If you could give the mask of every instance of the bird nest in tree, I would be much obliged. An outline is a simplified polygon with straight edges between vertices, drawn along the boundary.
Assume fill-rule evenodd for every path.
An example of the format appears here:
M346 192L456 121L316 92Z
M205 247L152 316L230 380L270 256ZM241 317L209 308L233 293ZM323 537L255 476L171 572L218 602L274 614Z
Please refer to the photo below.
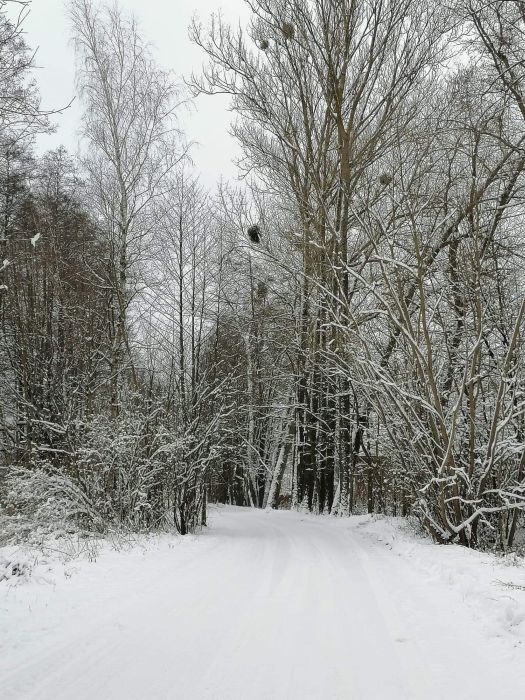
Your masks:
M261 235L261 231L259 225L255 224L252 224L247 230L248 235L250 239L253 243L259 243L260 241Z
M294 26L291 23L287 22L283 22L281 26L281 31L286 40L292 39L294 38L295 32Z
M268 288L267 284L263 281L262 280L258 282L256 294L257 298L262 300L266 298L268 294Z

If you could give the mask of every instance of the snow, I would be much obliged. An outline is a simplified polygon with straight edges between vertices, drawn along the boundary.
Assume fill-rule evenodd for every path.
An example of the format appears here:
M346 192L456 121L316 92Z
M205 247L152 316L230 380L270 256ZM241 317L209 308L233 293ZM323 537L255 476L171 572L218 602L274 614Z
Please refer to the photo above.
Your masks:
M222 507L212 510L211 525L202 535L183 538L167 535L138 539L117 550L105 544L73 559L51 552L22 551L13 546L0 549L0 574L16 561L24 563L24 576L9 574L0 584L0 695L3 700L117 699L296 699L395 700L409 698L420 700L476 700L525 696L525 568L521 560L473 552L456 546L440 547L416 536L399 520L366 516L342 519L297 513Z

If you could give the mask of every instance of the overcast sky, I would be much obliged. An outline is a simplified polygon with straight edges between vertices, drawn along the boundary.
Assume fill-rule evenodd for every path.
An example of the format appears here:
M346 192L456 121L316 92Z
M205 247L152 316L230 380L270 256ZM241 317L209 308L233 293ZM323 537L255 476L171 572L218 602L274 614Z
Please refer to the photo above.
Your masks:
M189 75L193 69L199 69L203 61L202 51L190 42L187 35L188 24L195 13L204 21L212 13L221 9L225 17L236 23L247 16L247 8L242 0L120 0L120 6L133 12L138 17L143 36L153 44L159 64L174 71L177 76ZM68 104L75 94L74 79L74 55L69 39L70 35L66 9L66 0L33 0L31 13L26 23L27 40L32 48L38 48L36 76L42 97L42 106L47 109L55 109ZM196 109L183 115L183 125L189 140L199 142L192 150L193 160L206 185L211 186L223 176L229 179L235 178L236 169L231 160L239 156L239 149L228 133L231 115L228 111L228 99L222 96L199 97L195 103ZM42 149L54 148L62 144L75 153L77 146L77 135L81 106L77 103L54 119L58 127L56 135L42 137L37 145Z

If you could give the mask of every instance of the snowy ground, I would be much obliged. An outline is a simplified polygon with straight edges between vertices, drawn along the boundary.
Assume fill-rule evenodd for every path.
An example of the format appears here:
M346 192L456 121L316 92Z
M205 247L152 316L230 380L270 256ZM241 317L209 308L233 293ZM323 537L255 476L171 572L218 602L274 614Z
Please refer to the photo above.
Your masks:
M184 538L162 536L117 552L105 546L93 562L82 557L64 566L55 555L37 563L30 578L16 577L0 582L0 697L4 700L95 700L294 699L397 700L403 698L461 700L525 698L525 566L519 562L512 566L497 558L456 547L440 547L416 538L395 520L361 517L343 520L284 512L267 512L222 507L214 512L211 526L203 536ZM21 554L5 548L0 554L10 559Z

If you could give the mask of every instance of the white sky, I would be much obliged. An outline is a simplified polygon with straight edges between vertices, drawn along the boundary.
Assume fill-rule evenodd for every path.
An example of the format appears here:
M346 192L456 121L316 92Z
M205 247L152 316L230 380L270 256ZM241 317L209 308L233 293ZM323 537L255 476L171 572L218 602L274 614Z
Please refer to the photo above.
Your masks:
M240 18L247 19L248 13L243 0L120 0L121 7L131 11L138 17L143 37L153 44L159 64L174 71L177 76L188 75L203 64L204 53L188 40L187 29L192 16L196 13L203 22L214 12L221 10L226 18L236 24ZM74 57L71 45L65 0L33 0L31 13L25 25L28 43L33 49L38 47L36 78L40 88L43 109L56 109L68 104L75 95L74 78ZM232 115L228 111L228 98L219 95L211 97L204 96L197 99L193 110L182 115L182 123L188 139L197 143L192 150L192 158L204 184L211 187L223 176L228 179L236 178L236 168L232 161L239 156L239 147L227 133ZM54 119L58 127L56 134L41 137L37 145L42 149L55 148L62 144L75 153L77 149L77 133L80 115L80 106L78 102Z

